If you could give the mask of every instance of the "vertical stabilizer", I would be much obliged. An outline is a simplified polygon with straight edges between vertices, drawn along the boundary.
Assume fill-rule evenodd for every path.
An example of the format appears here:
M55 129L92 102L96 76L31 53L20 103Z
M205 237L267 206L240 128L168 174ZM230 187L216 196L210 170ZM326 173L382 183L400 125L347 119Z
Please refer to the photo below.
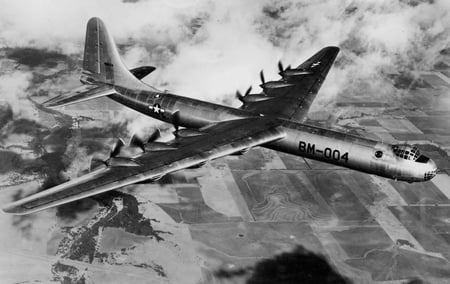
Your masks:
M115 86L119 86L127 88L140 89L149 89L149 87L133 76L125 66L121 59L114 41L108 32L105 25L101 19L93 17L89 20L87 25L84 56L82 82L88 84L103 83Z

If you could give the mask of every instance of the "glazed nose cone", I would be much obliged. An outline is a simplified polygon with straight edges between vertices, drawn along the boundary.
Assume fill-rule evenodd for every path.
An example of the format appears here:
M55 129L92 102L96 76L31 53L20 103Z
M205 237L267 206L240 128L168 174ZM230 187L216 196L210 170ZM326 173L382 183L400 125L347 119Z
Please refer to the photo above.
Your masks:
M427 162L427 169L424 175L424 180L430 180L436 176L437 172L437 167L435 162L431 159Z

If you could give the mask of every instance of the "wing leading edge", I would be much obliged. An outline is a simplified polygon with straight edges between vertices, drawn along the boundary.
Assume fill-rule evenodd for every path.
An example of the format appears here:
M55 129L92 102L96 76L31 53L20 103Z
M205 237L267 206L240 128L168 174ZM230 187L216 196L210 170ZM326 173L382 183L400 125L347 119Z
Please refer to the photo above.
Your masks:
M176 150L166 151L145 152L134 159L140 166L136 167L112 167L102 168L83 176L9 204L2 209L6 212L21 215L35 212L122 187L128 185L157 178L176 171L198 165L209 161L283 138L285 134L279 126L278 120L257 118L244 119L222 122L208 127L204 130L204 134L175 142Z

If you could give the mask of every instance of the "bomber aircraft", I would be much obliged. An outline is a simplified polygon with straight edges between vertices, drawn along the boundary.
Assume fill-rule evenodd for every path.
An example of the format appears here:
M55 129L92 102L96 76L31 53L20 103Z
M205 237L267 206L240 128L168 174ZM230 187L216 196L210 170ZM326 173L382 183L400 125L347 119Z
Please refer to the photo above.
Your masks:
M404 144L390 144L309 125L303 123L310 107L339 51L338 47L325 47L297 67L285 67L279 62L278 66L281 79L276 81L266 81L261 70L262 93L253 94L250 87L244 94L237 92L237 98L243 103L239 109L180 96L158 90L142 82L141 79L153 71L154 67L146 66L128 70L120 58L117 48L104 23L98 18L92 18L87 22L83 67L81 78L82 87L51 99L42 104L46 107L58 107L104 96L151 117L173 124L175 138L167 143L158 141L160 134L157 129L145 139L134 135L127 146L120 138L115 144L108 159L100 161L101 166L82 176L6 205L3 210L8 213L27 214L140 182L153 182L170 173L188 168L198 167L212 160L229 155L245 154L251 148L259 146L388 178L410 182L428 181L436 175L437 168L434 161L420 153L417 148ZM132 148L136 151L125 151Z

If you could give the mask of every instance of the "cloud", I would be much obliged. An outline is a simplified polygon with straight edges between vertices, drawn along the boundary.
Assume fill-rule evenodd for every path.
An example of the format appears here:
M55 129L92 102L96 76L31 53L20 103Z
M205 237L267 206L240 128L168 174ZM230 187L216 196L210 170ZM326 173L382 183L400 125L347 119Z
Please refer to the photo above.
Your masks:
M175 55L169 63L161 72L161 77L168 81L171 89L189 97L212 100L218 102L223 101L225 96L234 93L236 89L246 89L250 84L255 83L259 84L258 74L261 69L277 62L281 55L280 50L273 46L268 39L258 32L257 27L253 21L261 14L261 10L253 8L259 4L254 1L239 2L235 1L215 2L206 20L191 39L178 44Z
M121 1L117 0L77 1L56 1L45 0L33 3L20 1L0 1L4 8L0 13L0 46L30 46L60 51L66 54L78 54L81 59L86 21L93 16L99 16L105 21L111 33L121 48L124 60L130 68L145 64L156 65L159 69L143 80L149 83L185 96L218 102L231 101L234 106L239 106L239 102L233 99L235 91L253 85L255 90L259 83L258 72L264 68L267 78L277 78L276 62L281 59L287 64L299 64L325 45L337 45L343 47L337 61L342 63L333 69L318 98L318 102L327 103L344 91L356 90L369 80L369 93L383 87L384 93L395 91L385 87L385 79L380 73L383 69L427 70L435 63L438 52L447 46L450 22L448 1L333 1L329 0L313 1L292 1L288 0L268 1L211 1L201 0L185 2L181 1ZM124 115L130 121L138 117L136 113Z
M142 1L135 3L126 3L116 0L76 1L72 0L58 1L46 0L30 2L22 0L12 2L5 0L0 1L2 7L0 25L0 42L4 46L25 46L32 45L36 47L61 49L68 53L81 52L82 44L84 40L85 26L88 19L94 16L101 17L108 25L114 36L122 41L129 38L156 38L156 40L178 40L183 31L178 28L178 22L173 20L180 14L196 13L197 8L195 0L188 4L176 3L176 0L172 4L162 0L152 1Z
M34 108L30 102L26 100L27 94L28 96L27 90L30 84L32 76L31 72L18 71L14 71L11 73L0 75L0 100L1 100L11 105L13 112L21 114L21 115L35 119L32 115L35 111L34 112Z

